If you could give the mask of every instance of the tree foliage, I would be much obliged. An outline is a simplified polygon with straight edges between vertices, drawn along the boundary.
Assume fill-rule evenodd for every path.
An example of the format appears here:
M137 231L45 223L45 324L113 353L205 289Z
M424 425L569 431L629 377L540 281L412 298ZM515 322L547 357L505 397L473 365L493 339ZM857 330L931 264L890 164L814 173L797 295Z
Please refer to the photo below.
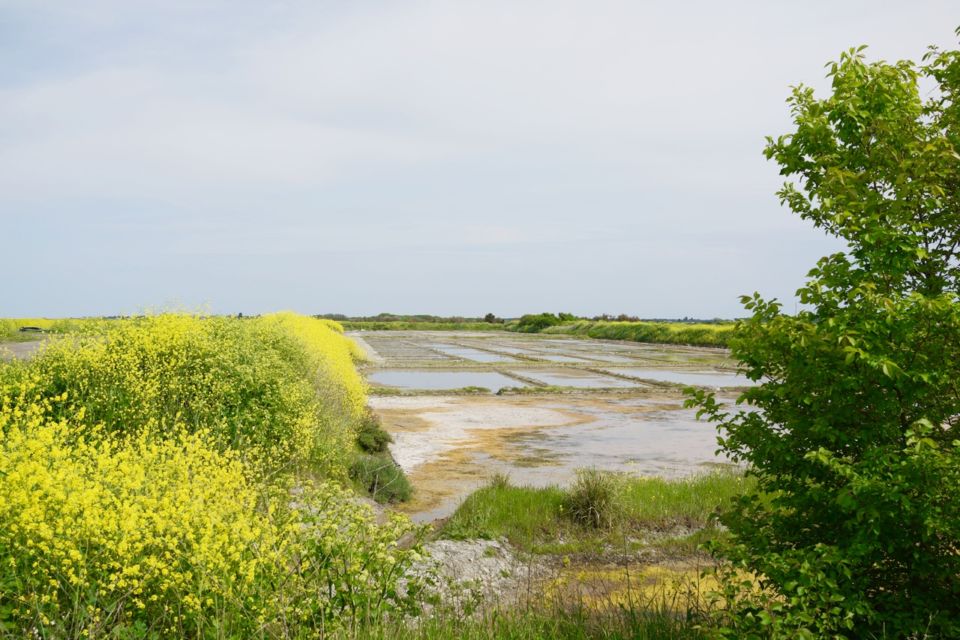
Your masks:
M778 303L755 295L743 299L752 316L740 323L730 347L749 377L763 383L743 393L734 411L718 403L711 394L698 393L692 402L721 427L720 447L734 459L747 464L758 481L758 491L741 499L723 516L733 539L721 550L733 565L759 580L728 581L725 595L735 603L722 631L732 637L960 637L960 223L960 51L931 49L921 62L867 62L862 48L848 51L829 67L832 94L819 99L809 87L795 87L789 100L795 131L767 142L766 156L778 163L787 181L778 196L794 213L847 242L847 250L821 259L798 294L806 310L786 316Z

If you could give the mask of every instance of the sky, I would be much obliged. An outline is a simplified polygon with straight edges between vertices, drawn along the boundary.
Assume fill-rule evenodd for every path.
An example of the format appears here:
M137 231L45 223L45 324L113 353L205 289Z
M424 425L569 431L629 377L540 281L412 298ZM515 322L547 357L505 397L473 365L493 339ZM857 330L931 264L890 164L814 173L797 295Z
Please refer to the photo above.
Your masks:
M0 0L0 271L0 317L109 315L172 308L248 314L274 310L365 315L381 312L514 317L526 312L623 313L645 317L734 317L744 315L738 296L756 291L794 306L793 294L818 258L843 247L778 204L779 169L763 157L764 138L789 132L789 86L804 83L826 95L825 64L853 45L867 44L871 59L919 59L930 44L954 48L960 15L955 2L820 1L782 2L501 1L463 2L168 0L164 2Z

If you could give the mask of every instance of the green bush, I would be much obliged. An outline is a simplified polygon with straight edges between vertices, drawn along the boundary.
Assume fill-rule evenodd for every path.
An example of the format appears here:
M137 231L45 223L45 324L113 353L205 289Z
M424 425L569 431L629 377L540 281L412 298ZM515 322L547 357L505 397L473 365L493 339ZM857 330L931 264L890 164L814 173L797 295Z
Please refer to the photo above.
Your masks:
M350 476L359 485L376 501L382 503L402 502L409 500L412 494L412 488L402 469L389 456L379 455L360 454L355 459L350 468Z
M494 489L506 489L510 487L511 483L509 475L505 473L499 472L493 475L488 482L488 486Z
M388 445L393 442L392 436L382 428L380 418L372 411L368 409L362 418L358 428L357 443L361 450L367 453L385 453L388 449Z
M960 91L960 51L930 51L927 65L867 63L859 51L848 52L831 68L832 96L818 100L811 89L798 86L790 99L796 132L768 142L767 152L796 183L787 183L778 195L794 212L847 242L847 251L821 259L798 296L806 308L793 316L782 314L781 305L755 295L743 299L752 316L741 323L730 347L750 379L763 382L740 397L753 410L730 410L705 393L697 393L696 402L722 428L722 447L730 457L748 464L757 481L757 492L743 497L723 518L731 533L730 544L719 549L740 573L725 583L729 614L718 620L725 636L739 638L903 638L960 637L960 398L960 243L956 242L960 219L958 143L960 110L953 100ZM744 573L761 577L763 589L741 589ZM923 93L917 80L939 85Z

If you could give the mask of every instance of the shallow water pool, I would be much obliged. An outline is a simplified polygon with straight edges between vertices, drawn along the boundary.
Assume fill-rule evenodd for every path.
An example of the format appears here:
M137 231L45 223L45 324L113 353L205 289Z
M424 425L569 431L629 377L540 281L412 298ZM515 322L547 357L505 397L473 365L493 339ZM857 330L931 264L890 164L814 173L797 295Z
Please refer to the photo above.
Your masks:
M696 386L717 387L734 387L751 386L755 383L739 373L712 371L693 372L661 369L635 368L612 368L608 371L638 378Z
M577 371L545 371L533 370L523 372L526 377L539 381L547 385L581 388L615 388L638 387L640 383L622 379Z
M450 371L396 370L382 370L369 374L368 379L373 383L385 386L408 389L431 390L450 390L468 387L483 387L495 392L506 387L520 387L528 386L517 380L496 372Z
M512 362L516 359L509 356L484 351L467 347L462 347L450 345L433 345L434 348L448 355L472 361L488 363L493 362Z

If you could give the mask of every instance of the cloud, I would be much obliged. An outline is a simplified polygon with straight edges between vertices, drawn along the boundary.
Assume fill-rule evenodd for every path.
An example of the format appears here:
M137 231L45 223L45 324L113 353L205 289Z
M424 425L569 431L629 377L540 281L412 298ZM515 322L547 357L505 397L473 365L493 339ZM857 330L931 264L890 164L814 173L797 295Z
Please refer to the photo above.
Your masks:
M788 296L808 263L834 246L778 208L774 193L781 179L761 155L763 136L788 130L787 86L802 81L824 89L822 64L849 46L870 42L872 56L917 58L929 42L952 43L951 3L812 2L801 5L753 2L642 3L613 0L361 3L207 1L148 3L99 0L80 3L4 2L0 19L0 88L0 218L23 220L16 228L48 241L23 242L0 258L6 268L29 259L31 251L81 251L53 241L57 233L83 239L84 251L109 257L129 246L153 260L214 256L229 263L245 256L275 256L392 255L380 266L420 278L427 268L397 257L472 251L475 275L448 269L452 281L475 285L488 270L521 263L530 251L547 272L564 273L569 296L583 295L612 312L625 295L617 282L605 282L597 264L635 271L658 270L655 253L675 266L656 293L664 316L683 306L685 297L727 296L732 302L715 314L735 312L735 294L751 287L751 272L779 277ZM144 296L176 294L183 274L173 271L143 280ZM716 258L710 267L725 288L705 290L694 262L676 257L701 252ZM567 274L571 246L589 267ZM25 311L41 302L20 292L16 301ZM779 255L756 250L761 243L787 245ZM275 279L291 278L292 263L277 264ZM410 289L426 311L436 300ZM612 247L630 258L611 262ZM343 310L358 302L343 292ZM512 301L519 312L528 293ZM374 287L366 295L387 295Z

